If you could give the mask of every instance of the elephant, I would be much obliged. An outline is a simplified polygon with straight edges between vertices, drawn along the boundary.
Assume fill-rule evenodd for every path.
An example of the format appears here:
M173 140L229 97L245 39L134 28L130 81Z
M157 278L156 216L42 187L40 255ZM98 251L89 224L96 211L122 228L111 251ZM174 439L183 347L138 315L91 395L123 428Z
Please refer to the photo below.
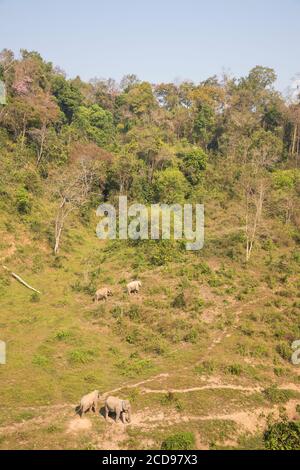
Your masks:
M104 287L96 291L94 298L95 302L97 302L104 299L106 301L108 298L108 296L112 296L113 295L111 290L108 288Z
M80 405L78 411L79 415L82 417L83 414L87 411L91 409L96 413L97 411L98 402L100 397L100 394L98 390L94 390L94 391L86 395L81 398Z
M131 406L129 401L127 400L123 400L119 398L111 396L108 396L105 402L105 419L107 420L109 413L110 412L114 412L116 415L116 419L115 417L116 423L122 416L122 421L125 425L126 421L126 416L127 418L127 422L130 423L131 421Z
M142 283L138 280L134 281L131 281L131 282L127 284L127 291L129 295L132 293L138 293L140 288L142 285Z

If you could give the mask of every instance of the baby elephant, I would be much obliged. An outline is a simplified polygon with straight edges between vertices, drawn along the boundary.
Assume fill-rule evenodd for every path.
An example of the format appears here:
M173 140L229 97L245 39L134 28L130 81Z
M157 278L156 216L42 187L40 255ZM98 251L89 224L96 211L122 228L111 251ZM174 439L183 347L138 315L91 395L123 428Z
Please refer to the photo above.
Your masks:
M97 411L98 403L100 396L100 394L98 390L94 390L94 391L86 395L81 398L80 405L78 411L80 418L87 411L91 409L96 413Z
M108 298L108 296L112 296L113 295L111 290L105 287L96 291L94 298L95 302L97 302L100 300L105 300L105 302Z
M126 416L127 418L127 422L130 423L131 421L131 406L129 401L120 399L119 398L110 396L106 399L105 404L105 419L107 419L109 414L109 412L114 412L116 415L116 423L120 418L122 415L122 421L125 425L126 421Z
M140 281L136 280L137 281L133 281L127 284L127 291L129 295L132 293L138 293L140 288L142 285Z

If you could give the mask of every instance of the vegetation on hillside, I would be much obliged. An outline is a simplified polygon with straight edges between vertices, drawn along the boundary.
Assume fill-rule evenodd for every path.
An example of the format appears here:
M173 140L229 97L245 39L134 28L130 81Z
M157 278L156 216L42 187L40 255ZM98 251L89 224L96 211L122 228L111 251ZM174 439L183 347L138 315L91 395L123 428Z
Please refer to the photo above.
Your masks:
M274 88L276 76L274 70L257 65L245 78L211 77L200 83L191 82L151 84L129 74L120 81L95 79L87 83L78 78L68 79L62 70L43 60L37 52L22 51L18 59L7 49L0 54L0 78L6 85L6 104L0 104L0 296L0 339L7 342L7 365L0 365L1 395L0 448L104 448L110 445L120 448L279 448L300 447L296 407L300 395L297 368L291 364L292 342L300 338L300 204L300 101L288 102ZM205 246L198 252L187 252L182 241L113 240L105 242L97 239L95 211L100 202L116 202L118 195L128 195L129 201L143 203L205 203ZM83 394L97 388L103 393L116 388L133 403L133 423L121 432L92 415L90 427L78 433L73 430L74 406ZM114 295L106 302L95 304L91 301L97 287L110 286ZM137 278L143 280L140 294L129 298L124 289L127 281ZM267 416L286 406L290 421L268 424ZM31 292L11 277L4 265L42 293Z

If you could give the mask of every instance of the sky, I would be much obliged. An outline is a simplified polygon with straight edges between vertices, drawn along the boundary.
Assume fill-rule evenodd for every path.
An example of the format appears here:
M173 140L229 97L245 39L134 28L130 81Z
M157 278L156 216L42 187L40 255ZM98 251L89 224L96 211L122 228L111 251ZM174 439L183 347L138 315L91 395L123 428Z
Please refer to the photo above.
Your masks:
M198 82L216 74L220 76L223 72L239 77L247 74L252 67L261 65L274 68L278 76L276 86L283 93L300 71L300 0L97 0L0 0L0 50L7 47L18 54L19 49L36 50L47 60L60 67L71 77L78 75L85 81L95 77L121 79L125 74L134 73L141 79L153 82L165 82L188 79Z

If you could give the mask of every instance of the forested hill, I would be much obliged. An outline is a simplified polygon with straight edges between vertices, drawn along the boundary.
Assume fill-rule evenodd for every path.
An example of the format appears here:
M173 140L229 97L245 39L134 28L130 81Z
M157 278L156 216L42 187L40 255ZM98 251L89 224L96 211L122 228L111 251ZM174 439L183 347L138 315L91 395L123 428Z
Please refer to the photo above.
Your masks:
M296 205L293 201L297 195L298 175L296 170L299 156L299 130L300 110L298 102L288 104L273 87L276 77L274 70L260 66L254 67L247 76L240 79L211 77L200 83L186 81L179 84L169 83L153 84L141 81L134 75L126 75L119 84L112 80L93 79L87 84L78 77L69 81L60 69L44 61L38 53L22 50L20 59L16 59L11 51L3 50L1 54L0 79L5 83L7 104L1 106L1 163L3 203L8 206L16 204L19 214L29 213L35 194L41 190L44 184L55 193L65 186L65 178L80 185L80 169L83 161L92 181L80 200L73 201L77 207L87 203L87 197L92 207L94 198L110 200L120 193L140 202L179 202L196 199L238 197L244 205L244 216L250 218L251 206L264 205L272 188L278 189L276 204L276 214L287 222L297 224ZM249 227L247 235L251 246L253 227ZM209 193L213 183L214 193Z
M300 97L288 101L275 90L276 71L257 65L244 78L208 77L204 82L150 83L128 74L118 83L111 79L68 79L63 71L36 53L22 50L18 59L8 49L0 53L0 79L7 94L0 96L0 339L7 343L7 363L0 366L1 397L0 448L172 448L221 448L276 448L278 435L266 417L273 412L277 417L283 404L289 419L299 418L299 379L291 359L293 341L300 339L299 309L300 239ZM103 201L115 204L120 194L137 203L205 203L205 246L199 252L187 252L182 241L100 240L96 236L96 207ZM134 417L130 426L106 424L102 416L88 415L80 421L73 412L82 395L94 389L105 393L117 389L121 397L131 399ZM114 295L99 304L92 302L96 289L108 286ZM143 281L138 295L128 296L124 286L134 278ZM10 275L12 271L41 293L31 291ZM269 434L263 434L269 422Z

